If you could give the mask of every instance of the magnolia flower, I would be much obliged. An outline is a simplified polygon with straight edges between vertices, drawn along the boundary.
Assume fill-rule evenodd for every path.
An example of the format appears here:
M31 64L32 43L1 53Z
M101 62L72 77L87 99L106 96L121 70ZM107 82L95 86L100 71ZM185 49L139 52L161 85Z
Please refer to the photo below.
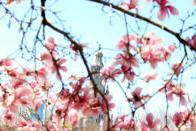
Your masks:
M158 74L147 74L144 76L144 80L147 82L150 82L151 80L155 80L157 75Z
M21 88L17 88L15 91L15 101L18 102L23 105L27 105L31 104L33 98L32 95L32 89L28 87L19 87Z
M182 113L184 112L177 112L173 115L172 120L177 127L181 125L183 122L185 118L184 114Z
M68 116L68 121L74 126L77 124L79 119L78 118L78 113L75 109L71 109L70 111L69 109Z
M159 119L154 120L154 117L152 113L148 113L146 116L146 120L141 122L143 128L141 129L145 128L143 129L155 129L158 123L159 125L160 121Z
M42 54L41 57L41 61L46 61L47 62L52 60L52 57L50 53L49 55L48 51L46 54L46 52Z
M115 68L114 66L111 66L101 69L101 72L100 70L102 77L103 75L103 79L105 83L107 80L112 80L116 78L117 76L121 74L121 71L116 69Z
M133 120L127 116L124 115L116 118L116 124L117 122L116 127L123 129L130 129L134 127L134 120Z
M60 71L66 72L67 70L66 66L64 66L64 65L66 61L66 60L62 58L63 59L59 59L58 62L57 60L55 64L54 62L54 64L51 68L52 73L56 73L56 77L58 78L62 78L61 77Z
M136 8L138 1L139 0L128 0L127 2L123 2L121 5L122 8L126 10L128 10Z
M15 122L16 121L16 117L15 114L11 113L13 112L7 111L6 112L3 116L2 118L2 122L9 123L11 124Z
M158 17L160 20L164 20L167 14L169 17L169 13L173 14L174 15L178 15L178 10L174 7L170 5L167 4L169 3L168 0L155 0L160 7L159 11L158 12Z
M135 74L130 66L123 66L122 64L121 69L121 71L124 75L122 81L124 81L126 79L130 81L132 81L134 79L135 75Z
M186 100L185 96L189 97L188 98L188 101L190 101L189 95L187 94L182 86L183 85L175 85L171 83L168 83L166 89L167 87L167 96L168 100L172 101L173 99L173 95L177 95L175 96L179 97L180 101L181 104L184 105L186 104Z
M131 66L138 67L139 65L137 59L132 55L126 52L122 54L121 53L116 55L115 59L116 59L115 65L116 64L117 65L118 64L124 66Z
M19 120L19 122L17 126L17 130L24 131L37 131L41 130L42 126L41 123L39 123L29 120L28 120L23 119Z
M149 62L152 68L156 68L158 64L158 63L163 62L169 59L171 55L173 52L174 50L175 52L176 46L173 44L172 44L166 48L164 47L162 43L163 43L163 39L156 36L155 33L151 33L149 34L145 37L141 39L140 43L141 45L141 49L140 53L142 58L144 62Z
M126 50L130 48L131 49L137 50L136 49L133 45L132 46L130 42L135 42L137 39L138 38L134 35L130 34L128 35L124 35L121 39L117 45L118 50L119 49Z
M142 88L138 87L136 88L135 89L132 93L131 92L132 97L128 99L128 101L133 103L135 106L137 108L141 106L144 106L143 103L144 105L143 101L144 99L150 97L147 95L141 95Z
M196 49L196 34L194 34L191 39L189 37L187 40L189 44L192 48Z
M176 45L172 44L173 45L168 46L168 50L172 52L176 50Z
M1 65L7 67L12 65L12 60L7 58L7 59L2 60L0 64Z
M110 95L106 95L105 97L107 101L108 105L108 109L110 110L114 108L115 106L115 104L111 102L112 98L112 96ZM105 101L101 99L100 102L101 100L101 105L100 105L102 110L106 115L107 111L107 106Z
M45 68L41 68L37 70L37 73L38 77L42 78L44 81L46 78L47 72Z
M45 46L49 51L53 51L54 50L56 45L55 41L53 37L49 37L51 38L48 38L48 40L45 44Z

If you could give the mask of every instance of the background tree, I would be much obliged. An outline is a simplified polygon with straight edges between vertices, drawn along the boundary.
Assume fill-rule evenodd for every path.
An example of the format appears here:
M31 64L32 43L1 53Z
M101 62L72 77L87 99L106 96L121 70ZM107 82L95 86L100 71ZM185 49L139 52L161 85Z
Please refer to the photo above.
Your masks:
M196 49L195 20L195 1L187 0L187 6L176 1L160 0L93 0L76 1L42 0L38 1L28 0L6 0L0 2L0 6L2 23L8 23L8 28L18 28L21 41L17 50L5 58L0 61L0 87L0 99L1 105L4 111L1 119L6 123L10 123L19 130L72 130L79 126L79 119L80 115L98 117L99 114L104 114L106 118L105 127L101 130L115 130L119 129L136 130L172 130L173 125L176 129L181 130L184 126L194 128L195 112L195 90L193 86L196 86L195 75L195 53ZM93 55L100 51L103 53L104 67L99 71L94 71L90 69L91 68ZM82 32L82 25L85 30L91 29L91 33L86 33L83 38L72 30L68 22L71 17L75 19L78 30ZM103 86L109 90L109 94L101 91L94 78L95 74L101 76ZM21 108L27 110L27 116L21 115L19 112ZM77 13L83 16L78 18L73 14ZM95 38L100 38L99 42L95 42ZM124 110L118 115L118 110ZM85 13L89 14L86 18ZM110 117L113 113L114 118Z

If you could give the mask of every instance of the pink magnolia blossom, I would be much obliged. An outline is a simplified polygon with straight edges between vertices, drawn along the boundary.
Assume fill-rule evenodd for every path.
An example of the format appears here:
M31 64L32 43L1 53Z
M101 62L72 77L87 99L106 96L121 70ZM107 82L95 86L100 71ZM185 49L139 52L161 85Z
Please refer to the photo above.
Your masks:
M176 50L176 45L173 44L168 47L169 51L173 52L174 51Z
M115 68L114 66L111 66L101 69L101 72L100 70L102 77L103 75L103 79L105 83L107 80L113 80L114 79L121 74L121 71L116 69Z
M135 75L135 74L132 69L131 67L127 66L121 66L121 71L124 75L122 81L124 81L126 79L130 81L132 81L134 79Z
M118 73L122 73L124 75L122 81L124 81L126 79L130 81L130 80L134 80L133 79L135 75L135 74L132 67L138 67L138 63L135 57L129 54L125 53L123 54L117 54L116 58L115 58L116 60L115 65L121 65L119 70L118 68L117 71Z
M49 37L47 42L45 43L45 47L50 51L54 51L56 45L55 40L53 37Z
M90 92L88 91L85 97L86 98L81 99L81 97L80 98L81 100L80 103L76 103L79 104L81 109L82 109L83 114L89 116L87 115L92 115L96 117L101 113L102 113L106 114L107 110L107 107L105 99L104 101L103 98L100 96L95 98L93 95L94 94L89 94ZM110 95L106 95L105 98L106 98L109 110L113 109L114 108L114 104L111 101L112 97ZM83 90L86 91L88 90Z
M77 83L72 83L71 85L74 90L73 93L68 95L67 93L69 93L66 90L65 95L61 96L61 98L66 99L66 98L72 101L71 102L70 108L71 107L77 110L81 110L83 114L88 116L89 115L98 116L101 112L105 113L107 111L107 107L105 101L106 100L103 100L101 96L99 97L94 97L93 93L91 92L90 92L89 88L82 88L85 78L78 79L80 80L75 82ZM107 100L109 107L109 109L112 109L114 107L113 103L109 102L111 101L111 97L109 96L105 96Z
M171 55L176 48L173 44L171 45L167 48L164 47L162 43L163 41L163 40L155 35L155 33L151 33L149 34L145 37L141 39L140 43L142 47L141 48L141 56L144 61L145 62L149 62L152 68L156 68L158 64L158 63L163 62L169 59Z
M149 45L153 46L154 45L159 46L157 45L162 45L163 41L163 39L159 37L158 38L154 32L151 32L149 33L144 37L140 40L140 43L143 45Z
M62 58L63 59L60 59L55 63L54 64L51 68L52 73L56 73L57 78L61 78L60 70L61 71L66 72L67 70L66 66L64 65L66 61L66 60Z
M2 119L3 117L2 122L13 124L14 124L15 121L17 121L16 115L10 111L6 111L7 112L3 114L5 115L2 116Z
M106 95L105 97L107 101L109 110L113 109L115 106L115 104L111 102L112 98L112 96L110 95ZM103 101L103 97L100 101L101 101L101 106L103 113L107 114L105 113L107 113L107 106L104 100Z
M51 54L47 53L43 53L41 56L41 60L44 61L51 61L52 59L52 58Z
M132 102L136 109L137 108L141 106L145 106L143 105L144 103L143 104L144 100L145 99L149 97L148 95L141 95L142 89L143 88L138 87L136 88L135 89L133 92L131 92L132 97L127 100L130 102Z
M84 115L89 116L90 115L91 116L98 117L98 115L103 111L100 111L100 110L101 103L99 103L99 100L92 97L86 101L88 102L83 105L85 106L82 106L82 111Z
M151 130L147 127L144 127L140 130L143 131L149 131Z
M3 60L2 60L0 64L0 65L5 66L7 67L12 65L12 60L8 58Z
M50 120L47 124L47 130L50 131L54 131L58 130L58 128L56 124L57 123L55 123L51 121Z
M45 79L46 79L47 72L45 68L41 68L37 70L37 73L38 77Z
M123 2L121 6L122 6L122 8L126 10L130 10L136 8L137 6L138 0L128 0L127 2Z
M136 50L136 49L132 44L131 42L133 42L137 41L137 39L136 35L128 34L130 35L124 35L121 39L117 45L117 48L123 50L132 49Z
M50 71L52 72L50 73L55 73L57 78L61 78L60 70L61 71L66 72L67 70L66 66L64 66L64 65L66 61L64 58L61 58L56 60L54 56L49 53L45 53L41 55L41 59L44 63L45 61L46 66L49 70ZM46 73L46 70L42 68L38 73L43 77L41 78L45 78L44 74Z
M185 116L183 112L177 112L173 115L172 120L177 127L181 125L185 119Z
M134 127L134 120L133 120L127 116L125 115L121 116L116 118L116 127L123 129L133 129Z
M142 123L142 127L144 127L141 129L146 128L151 129L151 130L156 128L158 126L156 125L160 123L160 120L159 119L155 120L154 121L154 117L152 113L148 113L146 116L146 120L141 122Z
M52 118L54 118L54 122L55 120L58 124L58 121L61 121L58 119L62 119L60 118L65 117L65 113L67 113L68 109L66 106L68 106L68 100L63 100L65 101L58 101L56 104L55 116Z
M32 89L28 87L20 87L22 88L17 88L15 91L15 101L16 101L23 105L30 105L32 100Z
M190 102L190 100L189 95L186 93L182 86L183 85L175 85L171 83L170 83L168 84L167 85L167 94L168 100L172 101L173 99L173 95L175 95L180 98L180 103L183 105L187 104L186 103L186 96Z
M43 99L41 96L37 96L37 94L32 101L32 102L35 112L37 112L40 106L43 102L42 98Z
M147 35L145 39L144 37L141 41L142 46L141 51L141 55L144 61L145 62L149 62L153 68L156 68L158 63L158 62L162 62L164 58L163 55L164 47L163 49L162 43L162 39L157 37L155 34L156 33L151 33Z
M17 111L17 107L16 103L14 103L15 98L14 89L10 89L8 84L4 85L3 86L2 84L1 89L2 92L0 97L2 104L2 106L6 109L10 109L11 111L15 111L16 112Z
M158 74L147 74L144 76L144 80L147 82L150 82L151 80L155 80L157 75Z
M17 130L24 131L40 131L42 127L41 123L37 123L30 120L21 119L18 124L17 129Z
M163 56L162 60L165 61L163 60L168 60L171 56L172 53L176 50L176 46L173 44L169 46L168 47L167 49L165 48L160 49L162 50Z
M76 110L72 109L70 111L69 109L68 115L68 119L70 123L74 126L78 123L79 119L78 116L78 112Z
M54 103L56 103L54 102L58 99L56 94L50 94L49 93L48 98L45 98L48 100L48 104L51 105Z
M64 89L61 91L60 98L62 100L64 100L68 98L70 94L69 89Z
M160 20L164 20L167 14L169 17L169 13L171 13L173 15L178 15L178 10L173 6L167 4L169 3L168 0L155 0L160 7L158 14L158 17Z
M12 77L16 77L18 75L17 71L13 69L14 70L9 70L8 68L7 73Z
M100 108L100 104L97 98L94 98L93 94L92 94L88 88L82 88L82 85L80 85L81 83L76 82L78 83L74 83L71 85L74 89L74 92L67 97L70 101L71 98L72 102L71 107L72 107L77 110L81 110L83 114L88 116L89 115L98 116ZM82 82L81 80L80 82Z
M138 66L138 61L136 59L133 55L126 53L122 53L124 54L117 54L115 58L116 60L115 64L117 65L118 64L124 66L129 66L138 67L139 65Z
M187 40L189 44L192 48L196 49L196 34L194 34L191 39L189 37Z
M25 83L25 80L23 79L15 78L17 79L13 79L13 83L12 84L13 88L17 88L21 86Z
M57 113L53 115L51 119L48 123L47 126L47 130L52 131L60 130L64 131L68 131L70 130L66 130L66 128L64 124L66 123L64 123L63 125L62 120L64 121L66 119L67 115L65 117L65 113L64 115L60 115L59 116L58 111L55 112Z
M70 85L74 90L73 94L75 94L76 92L76 94L80 91L84 91L84 93L88 93L90 91L85 88L82 89L82 87L86 79L85 77L81 77L77 78L74 76L73 76L69 79L74 81L70 83Z

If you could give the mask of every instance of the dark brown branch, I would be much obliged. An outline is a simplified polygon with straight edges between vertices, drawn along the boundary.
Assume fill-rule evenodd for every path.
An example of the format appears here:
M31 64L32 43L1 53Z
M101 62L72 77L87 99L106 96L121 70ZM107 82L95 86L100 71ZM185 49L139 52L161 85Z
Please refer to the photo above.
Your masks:
M109 2L101 0L86 0L89 1L97 3L102 4L105 6L107 6L121 12L126 14L132 17L134 17L141 20L151 24L152 25L153 25L169 33L170 34L171 34L176 37L179 41L181 43L186 46L190 47L190 49L196 51L196 48L192 47L185 39L181 38L180 34L172 30L167 27L160 24L147 18L135 13L130 12L126 10L125 10L122 8Z

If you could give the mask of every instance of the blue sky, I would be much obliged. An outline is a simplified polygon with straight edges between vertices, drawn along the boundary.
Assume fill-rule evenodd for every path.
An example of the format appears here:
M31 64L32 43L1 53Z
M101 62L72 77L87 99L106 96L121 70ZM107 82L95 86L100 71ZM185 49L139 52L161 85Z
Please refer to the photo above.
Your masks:
M123 19L116 14L112 14L110 9L105 8L109 13L108 15L100 10L102 6L94 3L88 2L84 0L64 0L52 5L51 8L57 11L61 11L60 15L64 20L67 30L71 32L77 39L84 43L88 43L88 49L91 53L97 49L99 43L103 49L104 59L104 63L106 66L111 64L111 60L107 57L113 57L117 51L110 51L103 48L110 48L115 49L116 45L120 39L122 35L126 33L124 24ZM7 28L7 24L8 22L6 18L0 19L0 52L0 59L8 56L14 52L17 49L21 39L21 35L18 31L18 26L13 22L10 29ZM181 28L181 22L179 21L179 17L175 17L171 16L162 22L156 18L157 8L153 12L153 17L152 19L169 27L177 31ZM193 0L187 0L183 2L179 2L179 0L170 0L171 4L175 5L179 9L180 17L183 18L187 15L187 11L193 11L194 9L191 5ZM166 45L173 43L177 43L176 39L173 36L169 35L161 30L156 28L150 25L147 32L155 32L159 36L165 38L164 41ZM119 108L128 108L121 105L121 101L124 99L122 94L116 92L120 92L119 89L114 88L110 88L111 94L118 95L114 100ZM78 74L85 73L85 68L82 66L78 69L78 65L81 65L81 61L76 65L72 60L69 67L71 73ZM18 5L13 4L9 7L16 12L17 16L19 16L24 13L27 2L24 2ZM196 84L196 80L190 80L190 75L192 70L190 70L185 73L185 77L187 88L191 91ZM147 86L146 91L154 92L158 88L157 85L162 85L158 82L150 84L138 83L138 86ZM148 17L151 15L147 13L151 6L146 4L144 5L142 1L140 4L143 9L141 12L143 16ZM47 37L52 36L56 37L57 43L66 44L62 38L58 36L52 31L48 30ZM181 58L180 55L182 55L181 51L177 51L174 58L172 56L171 62L177 61ZM135 30L136 28L135 18L128 18L130 24ZM160 106L163 104L160 100L162 97L155 98L154 103ZM161 66L156 70L165 74L165 70L161 70L166 65L159 65ZM151 71L148 65L146 68L141 68L141 72L147 72ZM193 18L188 21L187 25L190 24L194 24L196 19ZM188 32L183 36L186 37L191 35L196 32ZM49 12L47 17L54 22L54 16L53 18ZM32 37L31 34L28 38L30 44L32 41ZM89 62L91 64L93 64L93 57L90 57ZM125 109L118 109L116 112L120 112L119 110L127 110ZM119 0L112 0L118 3ZM158 107L155 111L159 112ZM145 26L145 23L142 23L142 26ZM48 5L53 2L51 0ZM11 56L16 56L16 53L13 55ZM2 16L1 12L0 16ZM194 68L193 68L196 73Z

